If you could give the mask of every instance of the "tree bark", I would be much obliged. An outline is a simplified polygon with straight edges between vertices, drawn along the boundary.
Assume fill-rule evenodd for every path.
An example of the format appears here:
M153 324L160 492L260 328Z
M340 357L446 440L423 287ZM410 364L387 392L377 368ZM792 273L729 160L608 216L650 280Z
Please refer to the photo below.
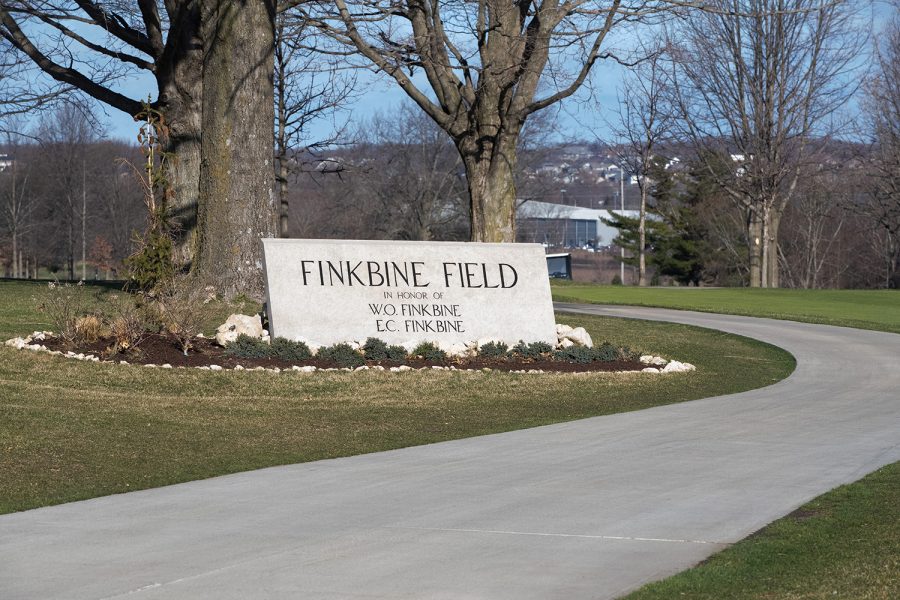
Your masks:
M467 138L456 144L463 161L470 197L471 240L475 242L515 242L516 234L515 220L516 192L514 175L517 163L516 140L511 137L495 142Z
M201 36L201 14L199 1L192 0L184 3L179 15L179 27L168 34L178 38L168 40L172 53L160 62L157 74L158 96L158 110L163 114L168 133L164 149L168 154L165 176L170 192L167 218L174 234L173 258L178 268L189 268L195 251L197 216L200 190L199 181L201 154L202 101L203 85L203 44Z
M760 216L756 210L748 210L748 257L749 265L750 287L760 287L762 282L761 260L762 254L762 222Z
M246 0L239 2L220 0L204 0L203 5L203 100L200 178L200 204L198 212L197 252L192 271L199 281L215 284L218 292L230 298L241 293L260 299L263 289L261 238L277 236L276 210L273 183L273 61L275 0Z
M769 214L768 237L767 235L768 253L770 259L768 263L766 276L768 287L772 288L776 288L780 287L780 268L778 260L778 244L779 230L781 215L781 211L772 210Z
M640 194L641 192L641 200L638 229L639 268L638 281L638 287L647 287L646 270L646 219L647 197L647 183L645 178L641 185ZM647 169L645 165L643 172L646 173ZM643 173L641 177L646 177Z

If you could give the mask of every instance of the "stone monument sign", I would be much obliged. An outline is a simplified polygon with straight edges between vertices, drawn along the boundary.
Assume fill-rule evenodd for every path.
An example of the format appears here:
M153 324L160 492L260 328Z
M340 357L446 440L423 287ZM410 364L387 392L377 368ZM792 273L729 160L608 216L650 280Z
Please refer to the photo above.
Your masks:
M489 338L514 344L519 341L556 343L555 323L544 250L539 244L492 244L480 243L262 239L271 335L323 345L376 337L393 344L428 341L444 344L464 343Z

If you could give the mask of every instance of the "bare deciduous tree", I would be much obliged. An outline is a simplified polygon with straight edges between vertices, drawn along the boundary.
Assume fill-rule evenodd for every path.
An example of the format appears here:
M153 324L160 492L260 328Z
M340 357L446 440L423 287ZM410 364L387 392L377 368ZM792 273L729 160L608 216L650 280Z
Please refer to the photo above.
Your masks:
M309 47L314 45L315 29L307 22L287 12L282 12L277 16L275 33L276 41L274 60L275 118L275 173L279 203L279 232L282 237L289 237L289 180L304 171L303 157L335 144L344 132L344 125L337 122L339 110L354 96L356 81L355 74L341 70L339 61L309 52ZM331 119L331 133L318 139L309 139L309 129L313 123Z
M792 197L809 156L809 140L848 99L854 90L847 74L854 68L862 41L853 5L848 1L794 0L715 0L707 4L707 10L682 21L673 38L673 55L678 66L673 82L674 96L685 125L684 132L700 150L698 157L733 156L733 168L726 171L709 168L710 173L745 212L751 286L775 287L779 285L777 253L779 225L782 213Z
M653 161L660 148L671 136L674 116L674 112L668 104L670 96L666 87L664 46L653 48L644 48L642 53L648 56L647 60L638 63L624 83L619 100L618 121L612 131L620 143L617 154L617 161L637 177L637 183L640 195L637 248L638 252L638 286L647 286L646 265L646 217L650 192L653 184L649 176L653 166Z
M624 10L620 0L601 2L565 2L537 0L512 3L501 0L451 0L444 2L413 0L337 0L306 5L300 9L345 50L349 46L377 70L389 75L404 92L451 137L465 169L470 201L471 238L475 241L494 242L515 241L517 142L528 117L574 94L586 81L594 63L605 56L604 43L613 27L637 14L634 9ZM640 11L650 6L642 2Z
M900 270L900 3L894 2L894 14L877 46L875 65L875 71L866 88L867 96L863 104L865 125L873 141L869 158L868 197L854 204L854 208L862 213L871 221L884 264L884 281L886 287L898 287Z
M431 240L438 239L458 239L467 233L466 191L461 162L452 145L440 129L425 115L411 104L403 104L396 110L379 113L365 126L367 145L378 154L367 166L367 178L370 182L372 194L380 209L377 226L383 236L389 239Z

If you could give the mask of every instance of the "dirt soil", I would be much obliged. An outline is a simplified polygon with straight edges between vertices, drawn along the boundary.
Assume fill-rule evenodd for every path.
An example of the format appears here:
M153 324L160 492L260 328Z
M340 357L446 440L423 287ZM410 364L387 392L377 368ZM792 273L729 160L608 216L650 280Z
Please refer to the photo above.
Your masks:
M175 367L194 367L218 365L224 368L233 368L239 365L246 369L257 367L289 369L293 366L314 366L318 368L340 368L344 366L333 362L314 358L301 361L286 361L275 358L251 358L230 356L210 338L197 338L192 341L192 347L186 356L181 350L176 340L172 337L157 334L146 337L136 348L124 353L112 353L113 344L111 339L101 339L93 343L86 343L76 346L68 345L60 338L49 338L40 343L52 350L96 355L102 360L119 361L123 360L133 364L169 364ZM489 369L501 371L538 370L549 372L608 372L641 370L647 366L637 361L616 361L606 362L596 361L584 364L543 359L525 360L477 357L466 359L449 359L442 361L408 360L403 362L391 361L365 361L367 366L382 366L386 368L403 365L418 368L434 366L454 366L458 369Z

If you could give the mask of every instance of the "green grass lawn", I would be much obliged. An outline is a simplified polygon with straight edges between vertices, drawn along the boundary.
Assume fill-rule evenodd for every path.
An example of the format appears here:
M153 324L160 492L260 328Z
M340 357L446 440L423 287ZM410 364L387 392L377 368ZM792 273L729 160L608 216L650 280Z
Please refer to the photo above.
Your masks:
M773 523L754 535L715 555L699 566L657 583L651 584L626 597L630 600L811 599L893 600L900 597L900 464L894 463L853 484L840 487L817 498L788 516Z
M722 288L643 288L628 286L606 286L573 284L565 282L553 282L554 300L605 304L647 306L774 318L887 331L900 333L900 290L817 290Z
M525 376L497 373L318 373L311 376L291 373L172 371L77 362L0 347L0 513L203 478L247 469L376 451L643 408L759 387L787 376L795 367L792 357L780 349L745 338L688 326L622 319L559 315L559 322L586 326L596 342L605 340L695 363L699 371L665 378L614 374ZM896 573L900 571L900 465L894 464L858 482L831 492L691 570L638 591L629 600L750 598L765 599L848 598L900 598ZM557 299L684 308L773 317L900 331L898 292L681 289L649 289L566 285L553 287ZM33 300L44 286L0 281L0 339L48 327ZM211 330L233 307L211 306L208 324Z
M264 467L403 447L637 409L751 389L782 379L794 369L794 359L782 350L760 342L715 331L679 325L620 319L560 315L558 321L585 326L597 342L605 340L697 364L697 372L663 376L607 374L573 375L526 375L455 372L273 374L269 373L147 369L143 367L85 363L0 346L0 513ZM32 300L43 288L33 284L0 282L0 337L5 338L47 327ZM217 306L211 312L225 315L229 307Z

